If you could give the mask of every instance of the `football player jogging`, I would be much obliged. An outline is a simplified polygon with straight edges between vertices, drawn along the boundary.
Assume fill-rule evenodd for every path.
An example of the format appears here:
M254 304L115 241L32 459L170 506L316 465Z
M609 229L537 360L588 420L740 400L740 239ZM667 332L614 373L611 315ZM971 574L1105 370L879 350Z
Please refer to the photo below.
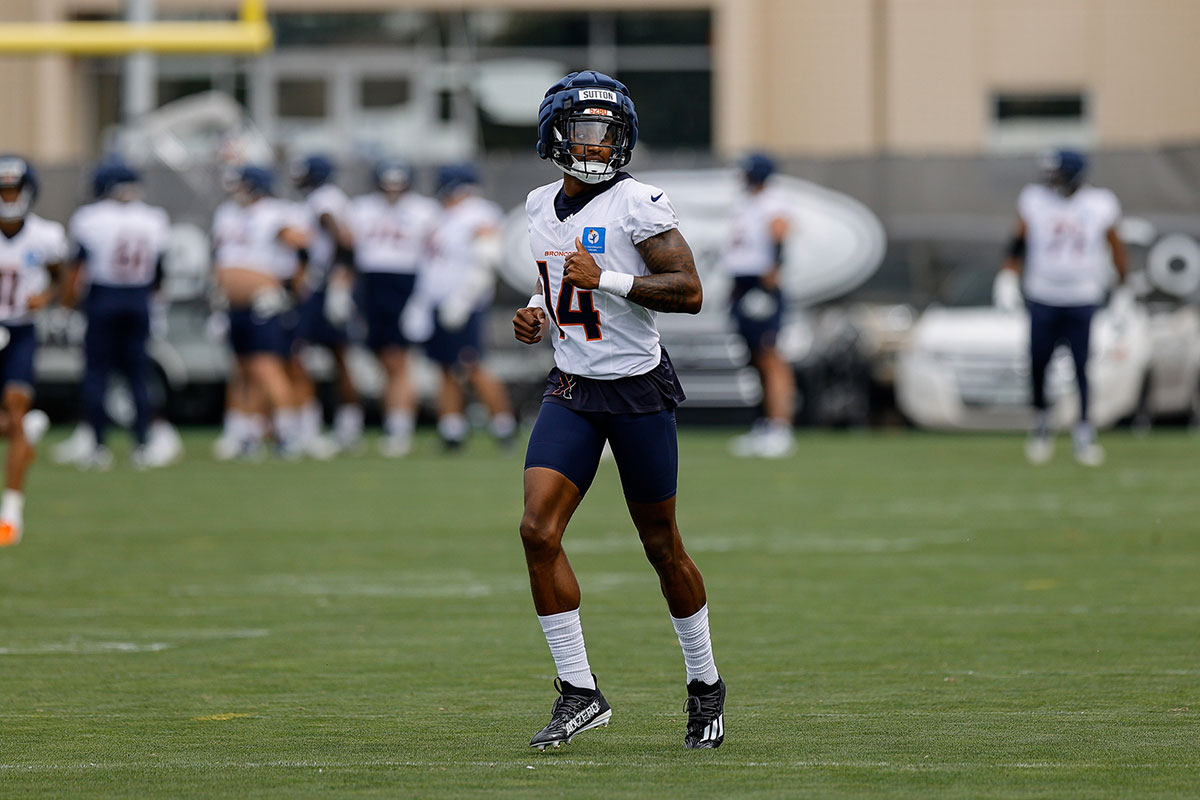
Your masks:
M401 317L414 291L418 272L427 255L428 239L439 212L436 202L411 190L412 174L406 164L387 159L376 162L373 172L376 191L352 201L349 224L367 332L367 344L382 364L386 377L383 401L385 435L380 443L380 453L386 457L403 457L410 451L416 416L417 398L409 373L408 348L412 342L402 332Z
M292 174L294 184L304 195L304 206L309 217L310 237L304 283L307 295L301 304L299 338L303 344L328 348L335 363L339 405L334 416L334 435L341 449L352 449L360 442L363 428L363 412L356 388L350 377L346 360L346 349L349 338L346 325L353 312L351 296L353 276L344 266L350 258L343 247L345 223L349 200L343 191L332 182L335 170L332 161L322 155L313 155L295 163ZM305 428L310 436L315 436L320 430L320 410L310 384L303 413Z
M291 304L285 285L295 267L296 252L308 245L305 228L288 205L272 196L274 176L270 170L256 166L243 166L239 171L231 202L222 204L215 213L213 226L214 262L218 286L229 303L229 337L240 376L235 382L249 390L261 392L271 409L279 452L286 457L299 457L303 447L299 410L285 364L291 350L282 317Z
M104 402L110 372L115 368L125 375L134 403L134 449L130 457L136 468L165 467L177 453L162 447L149 446L153 411L148 387L149 361L145 347L150 336L152 292L162 283L161 259L168 243L170 224L166 211L140 200L140 176L124 163L114 159L100 163L93 175L93 193L97 200L78 209L67 226L74 249L73 268L65 281L62 303L72 307L86 284L84 311L88 321L84 344L85 368L81 390L84 417L92 439L90 451L81 451L74 460L80 465L107 469L113 458L105 443L108 420Z
M0 156L0 342L0 434L9 440L3 493L0 497L0 546L11 546L20 542L23 531L23 487L26 471L35 458L35 445L48 427L48 417L39 410L31 410L34 388L34 360L37 344L32 313L48 304L54 295L57 276L66 256L67 242L63 226L30 213L38 191L36 172L25 159L15 156Z
M790 229L786 203L768 181L775 168L771 158L762 154L751 154L741 164L745 193L735 214L730 238L723 255L723 265L732 278L731 316L751 355L751 363L761 379L764 415L749 433L735 438L731 448L736 456L778 458L790 455L794 448L792 428L796 392L793 368L779 353L775 343L782 323L784 300L780 285L785 243Z
M472 165L447 165L438 171L438 197L444 207L430 239L430 260L420 273L414 309L426 306L431 333L424 345L427 356L441 367L442 381L438 404L438 433L448 451L460 447L468 432L464 392L458 373L464 374L489 412L491 432L507 449L517 428L504 385L483 365L484 335L487 307L493 296L493 268L503 255L500 228L503 214L498 206L480 195L478 174Z
M1003 270L1022 276L1022 287L1030 318L1030 369L1034 418L1032 433L1026 445L1027 459L1036 464L1046 463L1053 455L1053 427L1045 389L1046 374L1054 349L1064 342L1071 352L1078 389L1080 415L1072 433L1073 453L1079 463L1094 467L1104 462L1104 450L1097 444L1095 430L1089 419L1089 386L1087 373L1091 322L1098 307L1103 304L1110 280L1110 262L1122 282L1127 272L1127 253L1116 229L1122 212L1117 198L1110 190L1085 184L1087 159L1077 151L1061 150L1045 156L1042 166L1046 182L1026 185L1019 195L1016 229Z
M702 576L685 550L675 517L678 457L674 409L685 397L655 325L656 312L698 313L702 304L702 289L689 246L680 233L675 212L665 193L622 172L637 141L638 119L625 85L593 70L569 74L548 90L539 110L538 153L564 171L564 179L531 191L526 203L533 260L540 275L539 290L513 319L515 338L530 345L550 337L556 358L529 442L524 473L524 511L520 527L535 608L558 672L556 698L548 725L534 735L529 745L539 749L568 743L577 733L607 724L612 712L589 666L580 619L580 588L562 545L564 530L593 480L606 441L611 445L631 518L658 579L683 652L686 669L686 748L715 748L722 744L725 685L715 666L709 632L707 600Z

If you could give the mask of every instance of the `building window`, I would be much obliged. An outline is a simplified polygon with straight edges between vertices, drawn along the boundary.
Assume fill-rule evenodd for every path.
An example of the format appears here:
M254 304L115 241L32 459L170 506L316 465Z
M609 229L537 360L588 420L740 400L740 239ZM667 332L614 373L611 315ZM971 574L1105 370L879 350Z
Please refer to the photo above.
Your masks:
M1008 153L1031 152L1057 146L1089 147L1093 142L1093 131L1086 94L1078 91L1039 93L995 93L991 99L991 115L988 145L993 152Z
M281 78L277 85L277 113L280 118L320 119L326 117L326 100L325 81L321 79L291 78Z

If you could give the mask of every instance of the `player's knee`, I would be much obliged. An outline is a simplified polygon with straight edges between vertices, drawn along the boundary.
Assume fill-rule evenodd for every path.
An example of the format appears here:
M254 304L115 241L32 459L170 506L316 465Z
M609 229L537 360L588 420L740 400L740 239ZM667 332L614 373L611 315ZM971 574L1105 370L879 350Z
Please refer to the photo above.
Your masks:
M641 536L642 545L647 558L651 564L657 566L670 563L678 557L680 546L679 538L670 519L666 517L647 529L643 529Z
M520 526L520 534L525 551L532 555L551 555L557 553L561 546L562 531L558 527L543 519L528 513L523 516Z

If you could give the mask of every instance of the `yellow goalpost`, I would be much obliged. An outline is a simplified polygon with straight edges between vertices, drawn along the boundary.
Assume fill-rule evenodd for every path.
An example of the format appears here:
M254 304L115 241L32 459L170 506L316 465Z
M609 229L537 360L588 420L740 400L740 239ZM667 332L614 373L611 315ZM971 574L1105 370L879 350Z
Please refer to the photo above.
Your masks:
M182 21L139 23L115 22L0 23L0 55L13 54L63 53L94 56L127 54L141 51L165 54L232 53L258 53L271 49L273 38L262 0L242 0L237 21L228 22Z

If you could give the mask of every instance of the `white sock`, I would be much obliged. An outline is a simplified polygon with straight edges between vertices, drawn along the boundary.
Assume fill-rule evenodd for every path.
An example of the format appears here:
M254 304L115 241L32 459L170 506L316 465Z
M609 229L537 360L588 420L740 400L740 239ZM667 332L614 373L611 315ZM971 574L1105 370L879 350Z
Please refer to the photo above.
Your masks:
M1052 430L1050 412L1047 410L1036 410L1034 417L1034 435L1041 437L1049 436Z
M288 444L298 442L301 431L301 413L295 409L280 408L276 410L274 414L275 435L280 444Z
M409 411L401 410L388 410L385 421L385 432L389 435L403 440L411 439L415 424L415 414Z
M236 409L227 409L224 416L222 436L227 438L236 440L242 438L245 427L245 422L247 415Z
M451 442L462 442L466 437L469 430L469 425L465 416L461 414L448 414L439 418L437 427L439 435L445 440Z
M514 416L509 413L501 413L496 415L492 418L490 426L492 434L497 438L504 439L513 435L516 429L516 421Z
M561 680L579 688L596 689L587 656L578 609L570 611L538 617L555 663L558 674Z
M0 498L0 520L17 523L19 524L22 520L23 510L23 493L12 489L4 489Z
M320 436L323 421L321 405L314 400L310 400L303 405L300 411L302 437L306 440L314 439Z
M361 406L354 404L341 404L335 413L334 424L335 433L341 442L352 442L361 437L363 426L363 412Z
M714 684L719 677L713 658L709 628L707 603L698 612L686 618L671 618L684 654L687 683L698 680L708 684Z
M245 414L243 424L243 436L245 440L255 444L261 443L266 436L267 428L267 424L266 417L261 414Z

